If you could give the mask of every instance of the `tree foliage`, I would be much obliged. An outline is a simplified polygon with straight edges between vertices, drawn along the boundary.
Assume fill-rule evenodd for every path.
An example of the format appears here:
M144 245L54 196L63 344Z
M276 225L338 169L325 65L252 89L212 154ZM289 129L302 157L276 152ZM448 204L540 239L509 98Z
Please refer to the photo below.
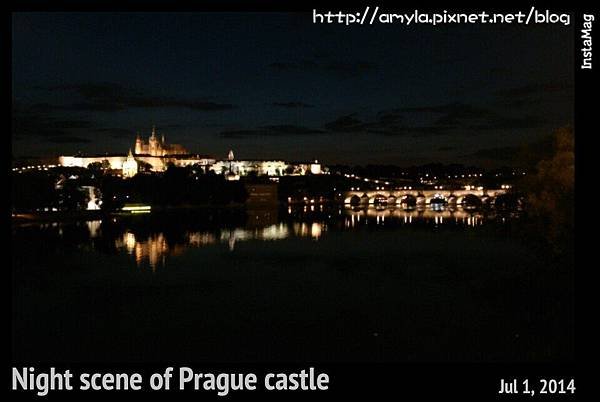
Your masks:
M525 183L525 189L527 194L528 214L543 226L542 230L553 245L560 249L568 247L572 238L574 222L574 182L575 168L574 135L572 128L566 127L556 131L554 137L554 151L552 155L542 160L537 164L535 173L528 178Z

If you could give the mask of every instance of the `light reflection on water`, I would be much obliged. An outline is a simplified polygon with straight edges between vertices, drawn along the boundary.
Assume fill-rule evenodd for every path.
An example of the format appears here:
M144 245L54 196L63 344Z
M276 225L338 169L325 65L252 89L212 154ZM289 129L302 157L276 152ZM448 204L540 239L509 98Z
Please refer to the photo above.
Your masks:
M158 265L165 266L165 256L174 256L181 255L186 248L197 248L225 244L232 253L236 249L236 244L248 241L277 241L295 237L318 240L327 232L329 226L334 226L343 230L351 230L364 226L409 225L419 223L432 224L436 226L447 224L453 224L467 228L482 225L487 215L478 211L471 211L460 209L451 210L442 208L420 209L407 210L403 209L381 209L371 207L363 209L347 208L341 208L336 211L343 225L335 225L332 214L325 215L321 221L303 222L282 222L254 228L240 227L229 229L221 229L217 232L206 231L200 232L187 232L185 236L185 244L170 246L161 233L151 235L143 238L135 235L131 232L125 232L122 238L116 240L116 248L121 249L126 249L129 254L135 256L136 263L140 265L143 261L147 261L150 267L155 270ZM292 215L293 209L287 209L288 215ZM495 220L495 216L487 214L488 218ZM503 217L500 223L505 223L507 218ZM302 213L308 212L303 208Z
M162 232L145 236L136 236L132 231L127 231L120 237L114 240L117 249L124 250L135 258L136 264L141 265L145 260L153 270L158 266L165 266L166 256L179 256L188 248L197 248L222 244L226 244L230 252L234 251L237 243L254 240L265 241L276 241L294 237L318 240L326 229L326 224L320 222L287 224L282 222L261 228L246 229L248 228L222 229L218 233L210 232L187 232L184 237L185 243L170 245ZM92 228L99 221L92 221L87 223Z
M453 223L465 226L477 226L483 224L485 219L495 220L495 214L482 212L477 210L466 210L461 208L455 209L436 208L416 209L408 210L399 208L393 209L381 209L370 207L365 209L354 209L348 208L343 211L348 216L345 220L345 227L352 228L360 224L369 225L369 224L384 225L388 222L408 224L417 223L432 223L439 225ZM504 217L502 222L506 222Z
M110 218L107 223L100 220L75 223L79 226L87 227L88 239L108 243L119 252L124 252L133 257L138 266L147 264L153 270L166 265L168 258L183 255L188 249L208 247L224 247L232 253L240 243L252 241L268 242L296 238L317 241L331 231L343 231L393 229L409 225L419 225L434 228L452 226L469 230L489 222L503 225L518 215L512 214L499 215L494 211L467 210L460 208L421 208L408 210L400 208L379 208L370 206L366 208L346 207L312 210L305 208L288 208L281 213L274 211L248 211L246 219L230 225L215 219L213 226L199 229L185 223L178 223L175 230L170 232L162 223L156 224L149 229L141 230L144 221L136 221L125 218ZM52 222L41 224L40 229L48 228L55 231L59 238L63 238L63 223ZM117 230L106 232L102 229L107 225L120 225Z

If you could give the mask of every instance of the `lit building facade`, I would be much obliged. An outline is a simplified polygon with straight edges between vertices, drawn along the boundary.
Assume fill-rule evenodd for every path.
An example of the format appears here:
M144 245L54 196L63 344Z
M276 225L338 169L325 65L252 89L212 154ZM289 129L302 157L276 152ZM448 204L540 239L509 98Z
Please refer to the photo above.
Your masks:
M227 158L220 160L206 156L191 154L182 146L178 144L167 144L163 134L159 139L154 128L146 143L137 135L132 153L131 149L128 155L89 155L59 156L59 165L70 167L86 167L94 163L100 163L105 168L122 171L123 177L131 177L141 171L153 171L160 172L166 170L169 165L180 167L199 165L207 172L212 171L218 174L223 174L230 180L237 180L241 177L253 174L260 176L275 176L315 174L323 174L323 169L320 163L316 161L305 163L292 163L281 160L236 160L233 151L229 151Z
M138 164L134 157L133 156L130 150L126 160L123 162L122 171L123 177L131 177L135 176L138 172Z
M178 144L170 144L166 143L164 134L159 137L157 135L155 127L153 127L151 135L145 143L138 134L137 134L135 145L135 155L141 155L157 157L162 157L172 155L186 155L190 153L182 146Z

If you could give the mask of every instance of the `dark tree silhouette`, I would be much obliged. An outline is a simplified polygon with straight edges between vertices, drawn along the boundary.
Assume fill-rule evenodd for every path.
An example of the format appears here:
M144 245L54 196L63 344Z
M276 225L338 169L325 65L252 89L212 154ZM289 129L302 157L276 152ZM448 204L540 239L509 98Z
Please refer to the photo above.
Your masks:
M554 138L554 152L548 157L542 160L537 164L535 173L527 178L523 183L524 190L527 195L528 213L536 222L543 226L541 229L551 243L559 250L565 250L571 245L574 222L574 175L575 169L574 134L572 128L567 127L556 130Z

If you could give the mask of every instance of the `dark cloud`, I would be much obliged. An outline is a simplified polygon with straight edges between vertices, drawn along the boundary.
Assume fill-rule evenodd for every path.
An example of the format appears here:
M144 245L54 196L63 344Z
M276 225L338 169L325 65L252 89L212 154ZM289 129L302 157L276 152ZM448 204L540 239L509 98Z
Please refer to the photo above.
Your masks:
M506 109L515 110L530 109L532 105L539 105L551 99L557 99L550 97L550 95L563 96L572 104L573 86L569 84L557 82L558 83L536 83L500 90L493 93L496 99L496 104Z
M365 123L357 118L355 113L348 115L342 116L332 121L325 124L324 127L328 130L336 132L351 132L362 131L366 129L366 123Z
M396 110L378 112L375 119L368 121L364 121L358 118L356 113L342 116L330 122L324 124L324 128L332 132L339 133L362 133L383 135L387 136L410 135L415 135L419 134L426 135L438 135L443 134L448 130L444 127L431 125L411 125L403 123L404 117Z
M185 108L198 111L220 111L234 109L234 105L227 103L218 103L204 100L192 99L182 99L165 96L156 96L148 94L140 90L113 83L85 83L47 87L36 87L50 91L61 91L74 92L82 98L84 102L76 102L65 105L57 105L45 103L34 105L38 111L90 111L94 112L99 111L108 112L125 110L131 108Z
M58 119L40 114L30 113L17 108L13 111L12 122L13 137L19 141L26 138L37 137L47 142L57 143L84 142L91 142L83 137L74 136L71 130L89 129L93 127L93 123L85 120L76 120Z
M351 76L352 75L360 74L372 71L376 69L376 64L371 62L363 61L335 61L327 63L322 67L327 70L333 72L343 75Z
M477 119L481 119L488 118L496 114L488 109L461 103L452 103L450 104L446 104L430 106L409 107L398 109L398 111L408 113L427 113L442 116L438 118L436 124L441 125L453 125L462 120Z
M271 125L269 126L264 126L263 128L271 132L281 134L303 135L312 134L320 134L324 132L322 130L310 128L302 126L290 125Z
M564 83L534 83L530 84L496 91L495 95L501 98L526 97L534 95L546 94L571 90L574 86Z
M84 138L76 136L72 136L66 135L68 136L63 136L53 137L47 138L47 142L60 144L75 143L91 143L91 140Z
M273 101L272 106L284 108L291 108L289 109L296 108L312 108L315 106L313 105L302 102L297 101L293 101L291 102L274 102Z
M527 129L540 127L544 125L544 121L536 116L528 115L509 116L489 108L481 107L460 103L447 104L431 106L412 107L399 109L399 112L424 114L434 118L433 128L450 131L475 132L485 130L520 129Z
M273 62L268 65L270 68L279 72L289 72L293 71L306 72L321 72L330 73L342 77L352 77L376 70L377 66L376 64L368 61L358 60L340 60L318 61L307 59L297 61Z
M124 138L122 137L130 138L135 134L134 130L129 129L125 128L113 127L105 127L103 128L98 128L94 131L96 131L100 133L107 134L112 138Z
M502 147L481 149L467 156L472 158L492 160L495 161L509 161L514 159L516 154L521 150L517 147L512 147Z
M268 125L253 129L227 130L220 133L220 137L231 138L240 138L256 136L296 136L320 134L326 133L322 130L302 126L292 125Z
M402 112L397 110L388 110L384 111L381 111L377 113L377 118L378 118L380 122L391 123L398 123L404 120L404 116Z
M465 126L466 129L471 131L490 130L516 130L540 128L546 125L546 122L542 119L536 116L527 115L527 116L514 117L496 116L480 124L469 125Z
M414 136L424 135L428 136L435 135L444 135L449 133L447 132L451 129L447 127L437 126L423 125L425 126L404 126L404 133L413 133Z
M269 135L265 130L255 129L241 129L239 130L229 130L221 131L219 135L224 138L240 138L251 137L256 136Z
M502 67L493 67L489 69L489 74L503 77L507 77L514 73L514 71L510 69Z
M410 107L391 109L378 112L374 119L361 120L356 112L342 116L324 124L324 129L337 133L369 133L389 136L406 135L419 136L423 135L468 134L475 134L482 131L493 130L509 130L537 128L542 126L546 123L538 117L529 115L509 116L488 108L459 103L437 105Z
M307 60L302 60L295 62L273 62L268 65L271 69L282 72L301 70L313 70L318 68L320 66L315 61Z
M60 111L70 112L74 111L75 112L113 112L125 110L128 108L121 102L112 102L108 100L102 100L104 101L80 102L75 102L63 105L59 104L39 103L31 105L30 110L34 112L45 113L62 112Z
M480 149L463 157L467 158L471 158L494 163L498 162L514 164L515 163L521 166L527 166L532 167L536 166L539 161L547 158L554 153L555 139L554 135L550 134L541 137L534 141L515 146L509 146Z

